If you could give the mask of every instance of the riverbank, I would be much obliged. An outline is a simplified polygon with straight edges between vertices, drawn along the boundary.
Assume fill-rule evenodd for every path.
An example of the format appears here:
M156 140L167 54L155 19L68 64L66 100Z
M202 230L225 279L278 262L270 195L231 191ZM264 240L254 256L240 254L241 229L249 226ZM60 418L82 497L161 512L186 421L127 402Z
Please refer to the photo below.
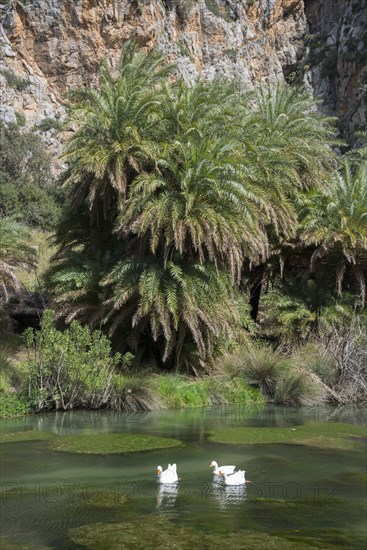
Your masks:
M259 389L251 387L242 379L238 377L210 376L196 379L181 375L160 374L160 375L140 376L136 375L120 376L120 386L125 387L125 404L120 403L121 408L127 412L133 412L150 410L196 408L225 404L260 405L265 403L264 397ZM30 400L23 395L15 392L12 393L1 391L0 417L4 418L29 414L35 411Z
M56 329L53 311L46 311L41 322L41 330L27 329L23 336L11 334L2 337L2 351L0 355L0 417L8 417L44 411L82 409L86 410L109 409L128 412L217 406L224 404L236 404L245 405L269 403L291 406L314 405L326 402L341 404L352 403L363 403L365 399L364 385L357 383L356 375L351 377L348 369L339 369L340 365L327 354L321 345L314 342L287 349L275 348L268 343L253 339L231 346L231 350L212 359L210 371L198 368L196 376L177 372L163 372L153 363L139 363L131 353L121 354L112 352L110 340L99 330L92 331L75 321L64 331Z

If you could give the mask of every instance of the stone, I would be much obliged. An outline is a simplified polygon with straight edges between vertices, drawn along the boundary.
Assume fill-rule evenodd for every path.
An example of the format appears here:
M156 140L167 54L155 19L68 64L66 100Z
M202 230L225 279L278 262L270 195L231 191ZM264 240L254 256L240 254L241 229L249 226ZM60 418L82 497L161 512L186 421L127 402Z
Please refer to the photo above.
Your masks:
M27 109L27 121L36 120L59 113L61 118L65 117L64 93L73 87L95 82L99 61L105 57L113 68L117 65L123 42L134 37L142 48L158 48L169 61L177 63L178 72L187 82L191 82L201 74L208 79L219 76L240 78L246 90L263 82L281 82L296 75L296 82L303 83L323 100L322 110L340 117L340 127L346 136L358 129L364 129L366 122L366 105L362 94L358 92L362 83L367 81L367 62L365 53L365 40L367 29L367 0L257 0L249 5L243 0L195 0L189 10L178 10L174 3L163 0L145 0L138 3L125 0L38 0L28 3L10 2L0 19L0 40L3 66L32 82L22 93L23 98L4 84L6 89L2 96L3 106L20 110L24 104ZM312 52L309 46L309 35L318 35L325 48L323 59L312 61ZM333 49L337 43L336 58Z
M13 123L14 125L17 121L17 120L14 109L12 107L8 106L4 105L6 106L0 106L0 121L6 125Z

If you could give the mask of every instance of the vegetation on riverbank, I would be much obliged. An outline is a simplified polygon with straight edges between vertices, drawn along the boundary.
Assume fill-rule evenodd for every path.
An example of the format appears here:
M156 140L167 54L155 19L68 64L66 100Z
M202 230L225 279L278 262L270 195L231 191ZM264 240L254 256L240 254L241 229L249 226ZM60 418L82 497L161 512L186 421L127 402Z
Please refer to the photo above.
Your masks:
M265 402L259 389L251 388L240 375L226 376L219 372L215 375L194 378L178 374L151 372L136 373L132 367L134 357L130 354L112 354L110 340L98 330L92 332L86 327L74 320L66 330L57 330L54 324L54 315L52 311L46 311L42 318L40 330L36 331L29 329L25 333L26 352L22 353L23 364L18 370L22 375L18 383L17 391L10 396L4 389L5 398L0 407L0 416L6 416L48 410L70 410L76 408L106 408L128 412L166 408L200 407L228 403L241 403L252 404ZM12 381L9 375L8 384Z
M26 333L28 354L17 383L6 353L2 357L1 389L7 396L3 412L16 414L28 407L36 411L82 407L136 410L257 401L260 394L274 403L301 405L327 399L341 403L367 401L367 318L365 304L365 275L367 271L367 148L362 146L337 156L334 145L339 145L333 120L318 114L314 100L303 90L288 86L265 86L251 93L239 93L235 82L198 80L189 86L182 81L172 82L173 70L157 52L144 53L131 43L124 45L120 64L114 72L102 63L98 87L71 91L69 126L74 128L61 156L66 165L55 189L51 190L49 160L33 133L15 126L4 129L2 158L6 189L1 197L0 325L9 333L29 325L41 331ZM23 193L32 208L28 224L39 229L55 229L53 258L46 252L43 232L36 251L28 229L18 224L24 213ZM40 305L30 317L30 294L38 288ZM44 313L47 303L52 304L55 315Z

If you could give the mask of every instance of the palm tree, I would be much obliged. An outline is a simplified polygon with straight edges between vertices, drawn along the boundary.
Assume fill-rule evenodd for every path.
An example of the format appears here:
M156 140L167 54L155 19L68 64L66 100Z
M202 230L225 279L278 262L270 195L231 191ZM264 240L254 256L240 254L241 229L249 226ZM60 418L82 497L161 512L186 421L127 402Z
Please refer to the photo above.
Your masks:
M120 209L124 202L129 182L149 163L154 163L157 145L155 138L158 120L157 114L162 98L163 80L171 70L164 62L164 58L153 51L147 54L137 50L135 43L127 42L124 47L116 74L103 62L100 69L100 85L98 89L90 88L74 91L71 95L74 102L69 120L70 127L74 125L78 128L66 145L62 159L70 165L62 178L64 185L71 186L72 203L76 211L87 201L95 223L99 213L103 219L111 216L111 210ZM99 204L103 205L102 213L97 211Z
M252 94L245 96L243 100L244 107L242 136L243 150L243 165L249 172L253 181L257 181L258 197L261 193L266 197L263 222L269 244L267 255L249 269L247 275L250 282L250 301L252 308L252 317L256 321L262 287L268 268L273 268L274 260L279 264L282 248L297 236L297 204L304 192L310 189L320 188L335 162L335 155L331 147L335 140L335 131L332 125L333 119L321 116L317 113L315 103L311 96L297 88L281 85L274 88L270 86L260 88Z
M218 271L211 263L187 262L182 256L176 254L163 265L160 258L153 255L148 256L143 259L132 257L118 263L106 278L104 284L113 288L110 302L113 307L106 316L105 322L109 323L111 335L127 321L130 326L130 344L136 349L143 335L149 333L161 348L162 363L168 363L178 368L182 359L182 350L190 340L197 351L197 359L204 365L210 357L219 338L231 339L243 321L240 315L242 309L239 304L240 299L225 271Z
M5 303L9 297L9 290L18 291L21 285L16 273L19 269L27 269L35 267L36 259L35 248L29 245L30 240L29 231L23 226L11 219L0 217L0 297Z
M184 143L177 140L173 153L157 161L157 170L151 173L143 172L132 183L125 211L119 215L120 230L129 230L140 238L149 237L151 253L156 254L159 250L166 262L174 250L182 254L190 261L197 258L201 263L208 261L220 266L225 264L234 278L239 276L243 262L244 250L250 257L257 257L263 247L262 234L257 221L261 211L256 198L242 184L242 174L236 163L234 152L235 144L217 139L202 138Z
M347 269L349 269L358 285L362 307L364 307L365 299L365 276L367 265L367 161L363 159L359 162L346 159L341 168L332 175L324 192L319 192L309 197L305 204L301 224L301 239L307 245L312 245L316 247L311 258L310 271L315 270L317 264L328 258L330 262L334 257L336 274L336 286L339 295L342 291L342 285Z
M162 138L161 156L157 159L155 168L141 173L131 182L125 209L119 214L116 227L120 235L131 235L138 245L133 254L119 263L105 279L105 284L114 288L110 302L112 308L106 319L113 333L129 316L135 329L133 338L136 345L144 331L150 331L154 340L161 343L163 363L178 364L184 347L191 338L203 362L220 336L233 334L239 319L238 301L233 298L236 291L233 282L240 277L244 254L257 258L260 250L264 248L263 235L258 222L261 210L260 202L243 183L243 172L238 167L238 153L239 143L231 133L231 126L227 124L228 134L225 141L220 135L219 128L223 119L210 86L200 82L187 89L181 82L172 89L167 88L168 99L163 108L163 127L166 134ZM228 93L228 105L221 99L224 110L232 111Z

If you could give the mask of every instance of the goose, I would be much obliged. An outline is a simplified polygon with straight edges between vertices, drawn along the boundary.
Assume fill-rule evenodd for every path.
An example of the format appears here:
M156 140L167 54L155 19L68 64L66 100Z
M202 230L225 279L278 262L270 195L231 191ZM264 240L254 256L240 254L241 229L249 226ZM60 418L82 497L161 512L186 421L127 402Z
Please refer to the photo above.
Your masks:
M242 485L246 483L245 476L245 471L241 470L238 471L231 474L227 474L219 470L218 476L219 475L223 475L225 485Z
M158 481L159 483L163 484L167 484L176 483L178 480L177 472L177 468L176 464L168 464L168 465L167 469L163 471L162 467L160 466L157 467Z
M222 466L219 467L217 462L216 461L212 461L210 465L210 467L214 467L213 473L216 475L219 475L219 471L220 471L224 474L231 474L234 472L235 468L235 466L234 465L230 465Z

